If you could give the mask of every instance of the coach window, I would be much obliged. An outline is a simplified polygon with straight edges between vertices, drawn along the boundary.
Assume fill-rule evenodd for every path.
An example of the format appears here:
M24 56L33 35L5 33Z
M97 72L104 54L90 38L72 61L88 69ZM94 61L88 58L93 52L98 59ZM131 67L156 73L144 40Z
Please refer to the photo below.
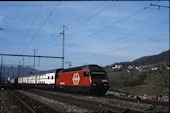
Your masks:
M48 78L49 80L49 75Z
M53 79L53 75L52 78L50 79Z

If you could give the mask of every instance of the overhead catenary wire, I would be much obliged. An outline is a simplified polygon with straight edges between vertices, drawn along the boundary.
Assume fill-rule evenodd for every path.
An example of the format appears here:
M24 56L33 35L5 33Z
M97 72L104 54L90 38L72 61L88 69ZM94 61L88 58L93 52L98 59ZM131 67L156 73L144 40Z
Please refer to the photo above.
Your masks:
M41 48L41 47L39 48L44 49L46 46L49 46L47 45L46 44L44 48L44 46ZM48 40L46 41L51 41L52 39L51 38ZM48 44L50 45L52 44ZM40 46L42 46L41 44ZM56 34L55 33L55 35L56 35ZM45 42L44 41L44 43L45 43ZM102 46L103 46L103 45L102 44Z
M69 26L71 25L76 23L75 22L79 21L84 17L86 16L93 11L102 6L100 6L100 5L96 7L89 11L85 14L75 20L68 24L66 25ZM52 40L52 37L56 36L56 34L57 33L53 34L50 38L46 40L42 43L40 45L44 44L43 46L38 49L41 50L50 45L45 43L49 42L48 41ZM58 35L57 38L59 37ZM76 25L75 24L75 26L76 26Z
M136 12L127 16L122 19L120 19L120 20L109 25L97 31L96 32L84 37L84 38L81 39L72 43L68 46L66 48L70 47L75 44L79 42L80 43L84 40L89 38L90 37L99 33L111 27L116 24L120 23L120 22L125 20L131 17L132 16L137 14L145 10L145 8L144 8L140 10L139 10Z
M48 16L45 20L44 22L35 34L33 38L32 36L32 38L28 44L23 51L28 47L33 40L34 39L35 39L38 34L44 26L50 17L54 12L61 2L61 1L57 3L59 4L56 4L55 8L51 11L50 12ZM43 43L43 44L46 43L46 42L51 40L52 38L51 37L53 37L57 34L55 34L53 35ZM46 45L40 47L39 49L41 50L48 44L44 44ZM40 45L42 45L41 43Z
M58 34L57 38L55 38L52 40L50 41L52 41L56 44L49 43L51 44L45 44L41 46L38 50L39 51L47 51L52 48L51 46L55 46L59 44L54 41L55 39L59 39L60 34L59 36ZM49 41L48 39L47 41ZM52 53L51 55L53 55ZM52 38L51 37L51 39L52 39ZM48 48L47 49L47 47L48 47ZM55 47L53 47L53 48L54 48ZM49 54L48 53L48 55L49 55Z
M112 5L114 3L110 4L110 2L108 3L101 9L92 15L86 20L78 25L70 34L69 32L69 35L73 32L79 29L84 25L91 20L96 16L98 15L106 8L110 5ZM111 2L112 2L112 1L111 0Z
M71 44L66 47L67 48L68 48L77 43L80 43L85 40L101 32L102 32L107 29L113 26L114 25L115 25L133 16L139 13L140 13L146 9L145 7L141 9L123 18L118 20L117 22L113 22L113 23L97 31L89 35L88 35L81 39L71 43ZM157 2L153 4L156 4L160 1ZM150 7L150 6L149 5L149 7Z
M15 50L19 50L22 46L23 44L24 46L24 42L29 33L30 33L31 29L35 22L38 16L40 11L43 4L43 2L41 2L41 3L37 11L37 12L34 17L31 24L24 37L23 40L18 49Z
M42 44L40 44L41 46L38 48L38 50L43 50L46 47L53 45L50 43L50 44L46 44L47 42L49 43L49 41L51 41L54 42L55 39L59 38L60 35L57 35L57 37L54 37L54 35L52 37L54 37L54 38L50 38L48 40L45 40ZM56 34L55 34L56 35Z
M110 5L110 2L106 4L103 8L99 10L94 14L88 18L89 19L80 24L77 28L80 28L81 27L86 23L96 16L104 10L107 6L112 5L111 3ZM89 11L88 13L77 19L80 19L85 16L90 12L92 11ZM93 9L99 8L97 7ZM69 35L71 34L70 32ZM111 2L112 2L112 1L111 0Z
M145 29L142 29L134 33L132 33L128 35L121 37L118 39L114 39L107 42L102 45L93 47L93 49L95 48L99 48L98 49L102 47L107 46L112 43L112 42L117 40L121 40L130 36L134 36L132 35L143 32L154 27L156 27L162 24L169 23L170 21L168 20L169 21L165 21L155 25L149 27Z
M108 42L101 44L103 45L98 45L88 49L90 50L103 48L102 47L108 46L108 45L113 43L114 40L114 42L119 40L119 41L123 39L130 39L132 38L128 38L126 37L132 36L139 33L143 32L154 27L158 27L163 24L168 23L170 22L170 20L169 20L156 24L144 29L144 28L138 31L125 36L123 36L117 39L109 40ZM72 53L74 54L78 54L84 51L79 51L81 52Z
M61 2L58 2L58 3L55 7L49 14L45 21L44 22L35 34L32 38L31 40L26 47L30 46L29 45L38 34L43 27L46 23L50 17L59 5Z
M94 14L89 18L88 17L88 21L87 19L84 23L82 23L76 28L79 28L84 24L86 23L94 17L98 15L100 13L109 5L110 5L110 2L108 3L101 9ZM74 24L75 21L79 21L84 17L94 10L95 10L100 7L102 6L98 6L96 7L92 10L91 10L82 16L76 19L76 20L69 24L67 24L67 26L73 24ZM43 48L40 47L41 50L50 45L47 44L43 46L41 47ZM45 43L50 40L52 39L49 38L48 40L44 41ZM53 36L52 34L52 37L56 35L55 33ZM77 23L75 26L78 25ZM59 37L58 35L57 39ZM69 35L71 34L70 32ZM112 5L112 4L111 3L111 5ZM41 44L40 43L40 45L41 45Z
M123 18L123 19L120 19L120 20L118 19L119 21L117 21L116 23L113 23L116 24L127 19L128 18L141 12L146 9L144 8L132 14L127 16L128 16ZM110 27L110 26L105 27L104 29L107 29L108 27ZM80 40L76 42L81 42L82 40ZM113 24L111 24L111 27ZM99 30L98 32L100 32ZM103 29L102 29L103 30ZM84 40L84 39L83 39Z
M96 7L86 13L88 12L70 23L69 24L67 24L67 27L69 25L69 26L75 23L75 22L80 21L84 17L89 14L89 13L97 9L97 8L102 7L100 5ZM44 48L48 46L51 46L51 45L47 44L47 42L49 42L51 40L51 41L54 41L52 40L53 39L52 37L55 37L56 38L55 36L56 36L56 33L51 36L51 35L49 39L45 40L43 43L39 44L43 46L39 47L39 50L43 50ZM57 36L57 38L60 36ZM43 45L42 44L43 44Z
M48 20L54 12L61 2L60 0L55 7L49 14L43 23L34 35L26 46L23 50L22 52L26 51L25 50L32 42L36 37L41 30L44 26Z
M160 38L156 39L152 40L154 39L147 40L142 43L143 42L139 42L129 46L123 47L118 49L105 52L97 54L84 57L80 58L73 59L73 60L77 60L75 61L85 59L87 58L94 57L102 55L106 55L111 53L115 53L114 52L126 49L131 48L136 46L148 44L162 40L169 39L167 37L165 38Z
M31 30L31 29L34 24L36 20L43 5L43 2L41 2L41 3L32 21L30 26L26 32L26 33L22 41L20 42L22 42L19 46L15 51L14 53L15 53L20 50L23 45L24 47L24 43L26 38L29 34ZM14 62L14 59L11 61ZM16 59L15 58L15 60L16 60ZM13 63L12 62L12 64L13 64Z
M133 15L129 15L129 16L127 16L127 18L120 19L120 21L117 22L123 21L123 19L126 19L129 18L129 16L133 16ZM139 13L141 12L139 11ZM145 8L143 9L144 10ZM135 15L135 14L134 15Z
M106 7L110 5L110 6L114 4L112 3L111 5L110 3L110 2L106 4L103 8L99 10L94 14L92 16L91 15L89 19L88 17L88 20L81 24L81 26L90 20L94 17L96 16L103 11ZM79 20L91 12L92 10L89 11L89 12L79 18L75 19L78 21ZM47 44L39 48L41 49L41 50L48 46L52 46L48 44ZM45 41L45 43L50 40L52 39L49 39ZM93 8L96 9L100 6ZM70 24L70 25L74 23L73 22L71 23ZM56 34L52 35L53 36ZM112 2L112 1L111 0L111 2ZM115 3L115 2L114 1L114 3ZM80 27L80 26L79 25L79 27ZM78 28L78 27L77 26L77 28ZM57 36L57 38L58 38L58 37ZM40 45L41 45L41 44L40 43Z
M102 6L103 2L102 3L102 4L88 11L88 12L74 20L70 23L66 24L68 26L74 25L74 27L78 24L80 24L78 22L86 16L88 15L95 10Z

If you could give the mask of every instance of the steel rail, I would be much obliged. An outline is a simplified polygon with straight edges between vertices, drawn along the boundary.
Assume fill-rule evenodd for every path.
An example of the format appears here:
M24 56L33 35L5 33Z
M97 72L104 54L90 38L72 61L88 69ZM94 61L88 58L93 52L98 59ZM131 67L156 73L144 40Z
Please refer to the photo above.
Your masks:
M99 112L101 110L107 111L110 112L108 111L121 112L130 111L131 113L135 112L133 113L148 113L145 111L135 109L122 107L114 105L101 103L102 102L96 102L85 100L75 98L61 95L54 94L50 94L45 92L37 91L26 91L28 92L39 95L53 99L65 102L72 104L73 104L85 107L86 106L87 106L91 109L93 109L98 108ZM89 105L93 105L94 106L89 106ZM100 104L100 108L99 106ZM73 101L70 101L71 100Z
M141 99L140 102L141 103L145 104L149 104L161 106L169 107L169 102L158 101L150 100L145 100ZM133 102L137 102L137 99L135 99L124 97L113 96L109 95L110 96L97 96L99 97L111 99L116 99L126 101Z
M57 113L63 113L63 112L52 107L47 104L44 103L38 100L27 95L20 92L16 91L18 93L25 96L25 97L29 98L38 103L41 105L42 105L51 110Z
M8 92L14 96L14 98L15 98L23 105L30 111L28 112L35 113L36 113L31 107L22 100L17 96L15 94L8 90Z
M37 112L35 111L39 112L40 108L39 108L41 106L46 109L44 110L46 111L47 109L48 112L53 113L64 113L60 110L52 107L51 106L40 101L27 95L22 93L15 90L12 90L15 92L11 93L13 92L8 90L12 95L14 95L15 98L23 105L30 111L28 112L35 113ZM29 100L31 100L31 104L29 101L24 102L23 99L18 97L17 95L21 95L20 96ZM38 106L36 109L37 104L39 106L39 107Z

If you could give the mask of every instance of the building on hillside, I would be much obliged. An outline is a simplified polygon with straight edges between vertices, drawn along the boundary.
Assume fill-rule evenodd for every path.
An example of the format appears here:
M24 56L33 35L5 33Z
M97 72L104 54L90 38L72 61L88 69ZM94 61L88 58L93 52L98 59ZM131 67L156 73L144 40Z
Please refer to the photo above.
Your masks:
M134 68L131 64L130 66L129 64L128 69L133 69Z
M128 73L131 71L127 70Z
M151 70L154 71L158 70L158 67L152 67Z
M146 71L150 71L151 69L148 67L143 67L143 69L142 70L146 72Z
M135 69L139 71L141 71L143 67L141 66L136 66Z
M116 65L111 68L113 69L122 69L124 67L121 65Z
M170 68L170 66L167 65L165 66L168 71Z

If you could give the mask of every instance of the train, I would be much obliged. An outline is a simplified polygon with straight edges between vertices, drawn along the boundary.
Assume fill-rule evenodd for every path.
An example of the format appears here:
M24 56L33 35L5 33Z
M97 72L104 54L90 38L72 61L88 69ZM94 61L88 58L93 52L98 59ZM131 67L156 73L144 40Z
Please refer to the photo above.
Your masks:
M42 73L40 74L22 77L15 78L10 80L11 87L12 86L19 88L24 88L28 87L35 88L44 88L49 89L60 90L76 92L84 92L94 94L104 94L108 91L109 87L109 83L106 72L103 68L97 65L83 65L85 66L73 67L75 68L61 69L57 69L53 72Z

